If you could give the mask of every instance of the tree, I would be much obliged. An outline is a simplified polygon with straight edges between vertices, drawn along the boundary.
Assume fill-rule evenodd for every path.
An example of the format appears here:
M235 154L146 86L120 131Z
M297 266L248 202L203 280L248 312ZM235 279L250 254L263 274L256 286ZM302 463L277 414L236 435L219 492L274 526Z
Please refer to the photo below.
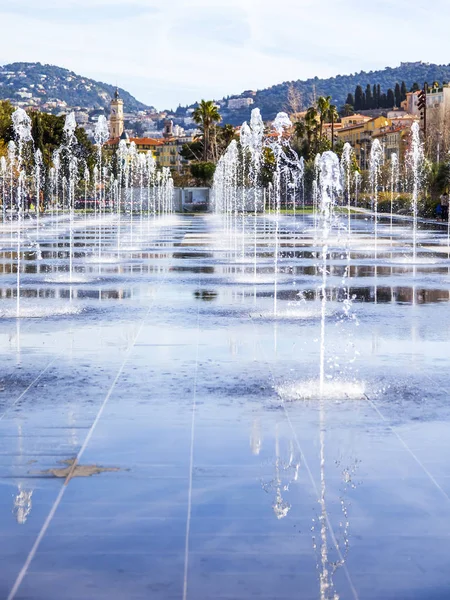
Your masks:
M355 90L355 100L354 107L356 111L362 110L365 108L363 102L363 93L362 86L358 85Z
M378 109L379 107L379 103L378 92L376 84L374 84L373 87L372 91L373 101L373 108Z
M310 107L307 111L305 115L305 129L307 140L307 155L309 156L316 153L318 148L318 144L317 135L319 126L318 119L318 112L315 107Z
M429 163L428 167L425 173L427 186L431 194L431 197L437 199L443 192L447 191L450 179L450 169L447 162L441 163Z
M414 82L411 88L411 92L421 91L419 90L421 89L418 83L416 82Z
M203 134L203 158L206 163L210 155L215 156L215 138L214 131L216 123L221 122L221 117L217 107L213 101L209 100L209 101L202 100L193 113L192 117L195 123L200 126ZM211 135L214 138L211 145Z
M398 108L400 108L402 100L401 95L401 91L399 83L397 82L395 86L395 90L394 94L395 98L395 106Z
M222 126L215 126L215 134L217 145L217 160L226 151L230 143L234 140L238 141L238 137L234 128L232 124L227 123L221 127Z
M64 117L60 117L50 114L34 111L30 114L32 125L32 135L36 149L39 149L42 153L44 163L47 168L51 165L52 157L54 150L61 146L63 139L64 125L65 121Z
M227 123L222 127L218 127L218 136L220 141L222 142L226 149L231 142L237 137L235 129L232 125Z
M401 86L401 99L402 101L406 100L407 95L407 91L406 84L403 80Z
M273 183L274 175L276 170L277 162L274 154L272 149L268 147L264 147L262 153L261 178L261 183L263 187L268 187L268 185Z
M387 104L386 108L393 108L395 105L395 98L393 90L390 88L389 87L387 94Z
M340 111L341 117L347 117L353 115L355 111L353 106L349 104L345 104L345 105L341 107Z
M188 161L200 161L203 154L203 150L204 146L203 141L197 139L192 142L184 144L183 145L180 151L180 156Z
M14 132L13 132L11 116L14 111L14 108L10 102L6 100L0 102L0 139L6 144L14 138Z
M339 119L339 115L337 109L338 108L334 105L330 104L330 106L328 110L327 119L329 122L330 120L332 125L331 130L331 148L333 151L334 147L334 126L335 122Z
M365 95L365 105L367 109L371 109L374 108L373 101L372 93L372 89L370 84L367 84Z
M190 166L190 170L193 177L197 179L200 183L205 184L209 184L212 182L216 168L215 163L206 161L203 162L193 163Z
M319 115L319 122L320 138L322 138L323 124L328 117L331 105L331 96L320 96L317 101L317 108Z
M352 93L349 93L347 96L346 103L344 104L352 106L354 109L355 105L355 101L354 96Z
M294 115L298 113L302 110L303 106L303 101L301 92L291 83L288 88L287 101L287 112Z
M296 137L298 141L305 137L306 133L306 127L305 122L302 120L294 123L293 128L294 137Z
M85 162L90 172L92 173L97 159L97 153L96 149L94 145L90 140L84 128L77 127L75 131L75 136L77 143L77 154L78 158ZM80 169L82 166L80 163Z
M48 169L51 165L54 151L61 146L64 140L64 131L65 117L36 111L32 111L30 115L32 126L32 135L34 142L34 148L40 150L42 154L44 164ZM95 148L83 128L77 127L75 131L76 144L75 151L77 158L85 161L91 172L95 163Z

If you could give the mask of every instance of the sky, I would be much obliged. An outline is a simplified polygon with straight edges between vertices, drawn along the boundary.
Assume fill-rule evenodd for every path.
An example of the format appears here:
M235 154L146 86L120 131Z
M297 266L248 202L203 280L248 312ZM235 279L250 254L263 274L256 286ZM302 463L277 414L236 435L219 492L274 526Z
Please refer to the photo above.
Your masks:
M374 70L388 66L396 66L402 61L450 62L447 30L450 19L450 3L446 0L395 0L372 0L366 3L356 0L174 0L168 2L151 0L0 0L0 17L2 25L2 39L0 45L0 65L18 61L48 63L70 69L81 75L122 87L143 102L161 109L189 104L200 99L218 99L250 89L259 89L286 81Z

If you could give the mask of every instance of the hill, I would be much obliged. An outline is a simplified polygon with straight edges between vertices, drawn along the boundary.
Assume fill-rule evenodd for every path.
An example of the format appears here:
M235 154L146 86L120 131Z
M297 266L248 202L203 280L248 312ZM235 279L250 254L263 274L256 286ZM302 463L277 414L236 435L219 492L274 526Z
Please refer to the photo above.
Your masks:
M246 92L230 98L241 98L252 97L255 103L248 108L236 110L228 110L227 106L229 98L224 98L220 103L223 107L221 111L224 122L236 125L249 118L251 108L259 107L265 120L273 119L278 112L289 109L288 93L291 87L298 92L305 109L311 104L314 96L330 95L334 104L339 108L345 103L348 93L354 93L356 85L361 85L364 90L367 84L380 84L382 90L393 88L397 82L405 81L408 90L416 81L421 87L426 80L430 84L435 81L444 82L450 82L450 65L439 65L420 62L404 63L394 68L388 67L382 70L356 73L348 75L340 75L326 79L314 78L306 80L289 81L255 92Z
M73 108L81 108L89 111L107 108L115 90L114 86L80 76L69 70L60 67L38 63L13 63L0 67L0 99L7 99L12 101L15 105L34 106L38 109L56 113ZM124 101L127 112L134 112L151 108L137 100L125 90L119 88L120 94Z

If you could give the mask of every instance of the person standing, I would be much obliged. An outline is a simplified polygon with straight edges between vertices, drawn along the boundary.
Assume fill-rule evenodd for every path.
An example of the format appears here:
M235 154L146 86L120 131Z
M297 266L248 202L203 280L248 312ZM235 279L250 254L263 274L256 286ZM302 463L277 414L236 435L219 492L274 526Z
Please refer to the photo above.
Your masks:
M442 194L440 198L440 202L442 210L442 220L444 221L448 221L449 200L449 197L446 191Z

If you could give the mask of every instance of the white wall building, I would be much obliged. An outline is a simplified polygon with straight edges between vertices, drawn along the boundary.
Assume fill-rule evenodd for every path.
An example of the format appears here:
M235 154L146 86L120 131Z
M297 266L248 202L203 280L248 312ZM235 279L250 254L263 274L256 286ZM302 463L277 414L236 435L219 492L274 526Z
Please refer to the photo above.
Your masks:
M246 97L248 98L234 98L229 100L228 103L228 109L231 110L237 110L245 108L247 108L255 103L254 102L253 98Z
M438 88L432 88L428 90L427 97L427 109L442 109L444 110L450 108L450 88L447 84L446 86Z

